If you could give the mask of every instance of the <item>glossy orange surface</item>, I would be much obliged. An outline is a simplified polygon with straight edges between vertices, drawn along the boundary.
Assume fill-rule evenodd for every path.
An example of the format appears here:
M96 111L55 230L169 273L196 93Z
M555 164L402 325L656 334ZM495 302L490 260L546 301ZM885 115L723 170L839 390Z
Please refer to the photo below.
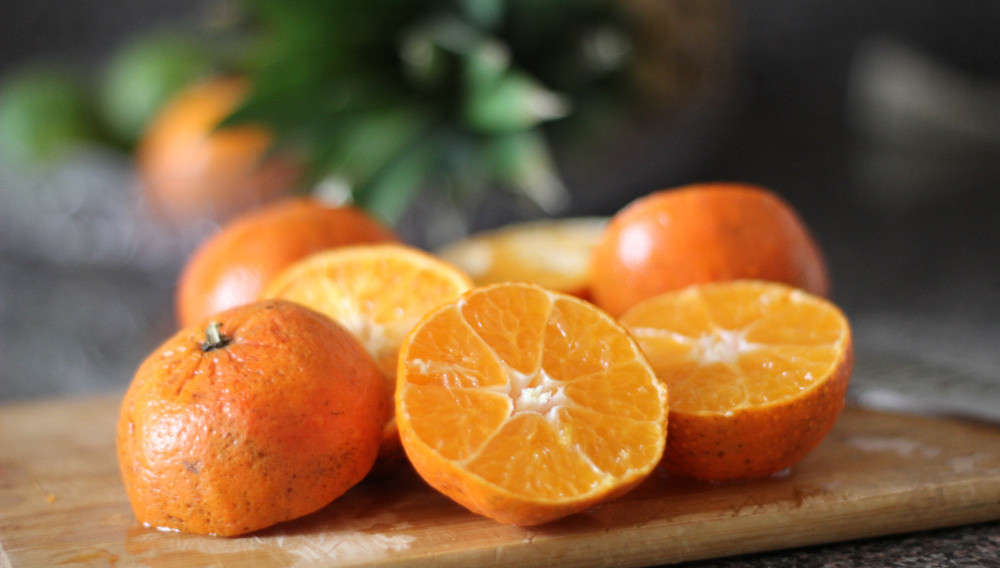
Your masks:
M178 323L184 328L216 312L258 299L265 285L284 268L312 253L349 244L398 241L396 234L361 210L355 208L330 206L312 198L288 198L243 215L225 225L196 249L185 265L180 276L176 298Z
M591 256L592 298L598 305L617 316L639 301L662 292L679 289L691 284L745 278L783 282L822 296L829 293L827 269L819 248L802 220L790 205L768 190L744 184L710 183L658 191L633 202L614 215Z
M367 475L376 458L383 427L389 411L388 397L376 363L346 329L327 317L289 301L267 301L234 308L176 334L154 351L139 367L123 401L117 428L117 449L122 479L137 520L149 526L203 534L241 535L316 511L334 500ZM210 322L217 326L218 338L206 332Z

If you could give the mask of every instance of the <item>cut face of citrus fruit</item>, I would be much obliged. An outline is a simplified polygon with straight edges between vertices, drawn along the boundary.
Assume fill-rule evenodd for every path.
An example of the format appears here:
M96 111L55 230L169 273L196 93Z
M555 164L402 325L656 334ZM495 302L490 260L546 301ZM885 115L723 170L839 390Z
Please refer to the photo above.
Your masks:
M694 284L737 279L753 279L783 282L821 296L827 296L829 283L824 260L806 225L791 206L771 191L755 186L732 183L706 183L659 191L635 200L612 217L592 256L592 298L595 303L617 318L637 302L663 292L675 290Z
M589 291L591 254L607 223L607 219L590 217L543 220L519 223L479 233L442 247L437 254L465 271L478 286L509 281L532 282L553 290L586 297Z
M713 480L740 479L767 476L795 465L825 437L843 408L853 362L852 332L843 313L829 301L785 285L760 281L738 280L694 286L653 297L634 306L620 319L638 341L655 371L670 389L670 431L664 465L667 470L684 476Z
M453 300L473 286L469 277L455 267L421 250L401 244L378 244L349 246L313 254L291 265L277 275L264 290L263 297L285 299L305 305L338 321L357 337L377 362L392 393L394 389L398 350L405 336L423 316L437 306ZM400 451L394 419L387 422L382 458L389 459Z
M122 478L137 520L153 527L227 536L247 533L316 511L330 503L367 475L376 460L385 419L390 412L385 386L375 363L353 335L328 317L291 302L271 301L247 304L218 314L194 327L183 329L161 345L140 365L123 400L117 428L117 449Z
M414 329L401 346L396 397L397 420L404 449L416 471L432 486L474 512L508 524L533 525L555 520L626 492L647 476L659 462L664 448L667 424L667 392L628 333L604 312L583 300L527 283L504 283L474 289L430 313Z

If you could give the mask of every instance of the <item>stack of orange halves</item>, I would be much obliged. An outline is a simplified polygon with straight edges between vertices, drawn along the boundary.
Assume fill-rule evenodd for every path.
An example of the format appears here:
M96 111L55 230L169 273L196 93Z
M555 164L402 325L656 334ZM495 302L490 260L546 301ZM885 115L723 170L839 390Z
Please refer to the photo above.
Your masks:
M358 210L300 198L272 205L230 223L195 252L181 278L177 302L183 330L159 347L139 368L123 403L118 429L119 460L127 492L138 520L151 526L218 535L244 534L321 509L374 471L385 473L409 464L427 483L472 511L505 523L532 525L554 521L629 491L660 466L672 475L707 480L735 480L772 475L796 464L826 436L843 406L853 359L850 328L842 312L827 300L828 278L821 254L796 212L768 190L738 184L704 184L657 192L633 202L611 218L539 221L473 236L432 254L410 247Z

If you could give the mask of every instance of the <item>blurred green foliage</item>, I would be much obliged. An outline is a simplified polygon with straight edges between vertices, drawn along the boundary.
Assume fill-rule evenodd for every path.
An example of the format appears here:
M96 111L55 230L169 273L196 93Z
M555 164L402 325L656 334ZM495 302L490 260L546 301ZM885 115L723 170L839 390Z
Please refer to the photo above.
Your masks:
M545 123L566 119L587 106L619 100L628 68L631 12L616 0L340 0L333 2L318 0L244 0L252 39L246 71L254 86L253 95L229 122L263 122L276 129L282 141L307 151L314 181L331 178L350 190L353 200L391 222L398 218L421 189L435 188L460 201L492 189L512 190L533 200L543 211L557 211L568 199L550 155Z
M96 101L70 70L51 64L38 64L21 69L4 81L0 93L0 154L12 163L28 168L40 167L62 159L80 143L101 138L101 128L94 112Z
M107 64L99 89L102 116L115 140L128 147L138 142L146 126L163 105L180 90L198 80L212 75L218 69L210 45L198 38L177 32L159 31L141 36L126 44L111 57Z
M662 105L678 66L671 63L683 50L671 50L679 36L669 16L714 11L714 3L631 0L230 0L231 17L206 27L202 34L151 32L128 41L110 58L95 85L50 78L13 78L0 87L0 118L5 144L47 159L81 138L132 149L155 112L179 89L203 76L228 73L247 77L252 91L246 102L222 124L258 123L275 132L278 148L294 150L309 166L303 191L334 187L389 223L395 223L422 191L437 191L455 202L470 201L490 191L509 191L546 212L557 212L569 199L553 158L552 146L590 136L651 100Z

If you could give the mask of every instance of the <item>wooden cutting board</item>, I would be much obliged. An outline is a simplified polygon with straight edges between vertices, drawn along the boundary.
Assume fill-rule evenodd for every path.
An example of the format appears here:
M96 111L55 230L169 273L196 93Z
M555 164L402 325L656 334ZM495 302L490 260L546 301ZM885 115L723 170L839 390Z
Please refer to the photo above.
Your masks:
M1000 519L1000 430L981 425L848 408L824 443L789 474L752 483L700 484L655 476L623 498L544 527L528 529L501 525L468 512L427 487L411 471L378 481L366 481L317 514L250 536L228 539L155 531L136 524L118 477L113 438L119 398L113 397L0 406L0 568L87 566L148 566L158 568L199 566L248 567L375 566L646 566Z

